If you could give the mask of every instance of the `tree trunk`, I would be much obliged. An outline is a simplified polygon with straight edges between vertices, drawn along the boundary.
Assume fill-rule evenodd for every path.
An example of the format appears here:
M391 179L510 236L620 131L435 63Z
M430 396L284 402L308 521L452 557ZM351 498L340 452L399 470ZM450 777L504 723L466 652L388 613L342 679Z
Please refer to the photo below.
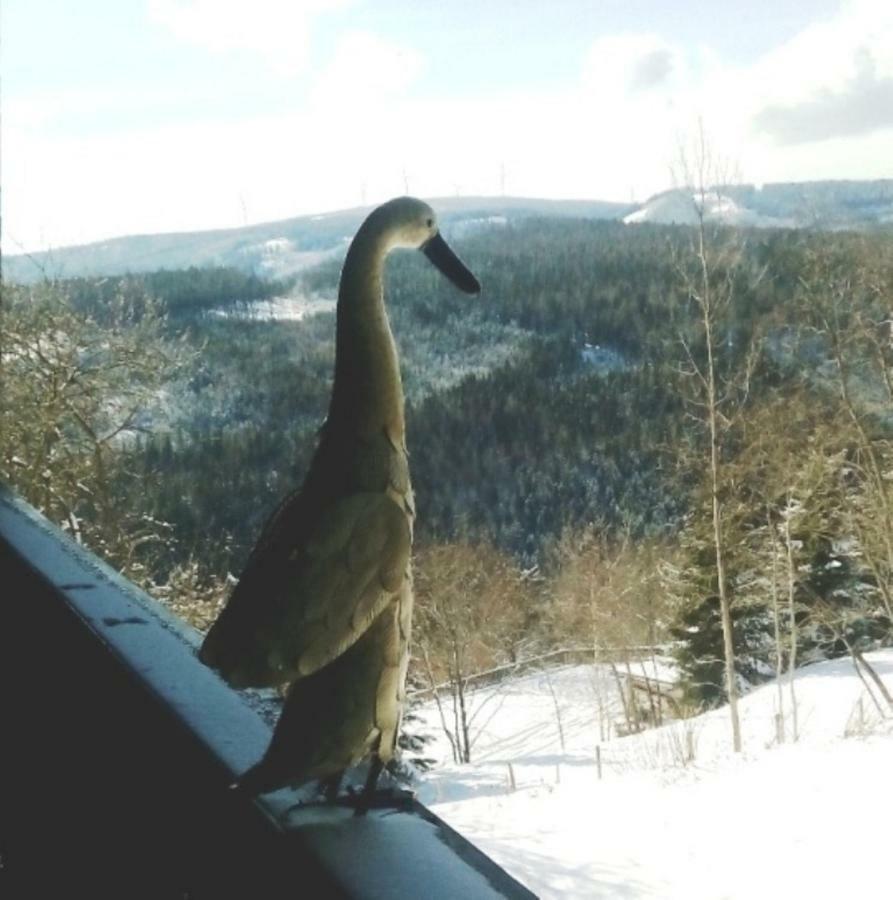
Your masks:
M648 700L652 726L656 727L660 725L660 693L656 686L652 686L652 682L648 675L644 658L640 660L640 666L644 680Z
M893 710L893 698L883 681L879 676L873 666L870 665L859 650L851 646L849 648L854 658L862 667L874 683L885 700L891 710Z
M463 763L470 763L470 742L468 717L465 699L465 692L467 681L461 677L458 683L460 712L461 731L461 735L463 750Z
M741 752L741 739L738 709L738 694L734 663L734 650L731 614L725 575L721 508L719 498L719 450L718 407L716 385L716 368L714 356L713 313L709 268L707 264L703 214L700 219L699 238L699 256L701 265L702 295L700 300L707 353L707 412L710 446L710 469L713 535L716 565L717 591L719 599L725 661L726 685L732 729L733 751Z
M629 708L634 730L638 733L641 729L638 706L634 691L634 685L629 656L629 649L624 649L624 664L627 677L628 706Z
M544 670L548 688L552 699L555 712L561 750L565 753L566 747L562 716L557 696L550 676L547 670Z
M767 510L767 527L772 543L772 561L771 592L773 611L773 622L776 657L776 680L778 708L778 717L777 736L779 744L785 742L783 675L783 653L778 584L778 543L770 513Z
M621 701L625 720L627 733L632 733L632 723L630 711L628 705L626 694L623 687L620 675L614 662L612 660L609 665L613 674Z
M788 677L791 706L792 739L795 743L799 738L798 711L794 682L797 653L797 630L795 604L795 573L792 542L790 531L790 519L788 516L785 520L785 538L787 561L788 600L790 639L790 654L788 670Z
M454 762L459 764L460 758L455 734L451 730L447 724L446 716L440 696L431 664L427 649L423 647L422 652L422 657L425 663L427 677L433 693L440 719L442 728L450 744Z

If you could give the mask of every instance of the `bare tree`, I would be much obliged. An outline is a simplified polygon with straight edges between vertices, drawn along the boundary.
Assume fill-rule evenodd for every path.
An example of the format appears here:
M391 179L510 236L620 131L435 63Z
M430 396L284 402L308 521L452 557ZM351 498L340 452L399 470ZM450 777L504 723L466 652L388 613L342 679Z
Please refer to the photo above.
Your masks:
M149 585L152 594L186 622L202 632L207 631L219 614L236 579L230 577L222 577L211 571L198 559L191 557L173 566L168 572L166 580L162 583L154 581Z
M91 312L76 308L63 283L46 282L30 287L4 286L4 306L0 326L0 372L3 388L0 404L0 475L43 512L135 580L143 580L146 574L143 560L150 546L169 537L169 527L128 506L123 486L129 477L123 462L128 441L148 424L147 415L184 359L183 346L164 337L163 318L157 304L139 288L124 286L104 308Z
M529 592L522 573L510 559L488 543L472 544L466 540L421 547L417 552L414 565L416 606L414 641L416 649L412 668L420 681L428 684L437 705L443 729L451 743L455 762L469 762L475 738L475 724L484 710L486 701L476 700L470 688L472 675L517 662L517 649L524 637L525 623L530 614Z
M832 632L845 646L853 662L854 669L865 687L866 691L882 718L886 716L884 709L875 695L875 689L884 701L888 711L893 713L893 697L874 667L868 662L858 644L858 638L849 632L850 618L845 611L826 602L816 604L812 615ZM866 676L874 686L873 690Z
M783 513L783 535L785 555L788 610L788 624L790 639L788 670L788 686L791 706L792 726L792 740L796 742L799 736L798 710L795 686L795 671L797 663L797 652L798 646L797 635L796 602L797 569L795 565L795 542L792 536L791 523L800 510L799 506L789 493L788 503Z
M663 638L667 609L665 596L658 577L658 559L667 552L653 540L643 539L633 542L627 530L614 537L608 536L603 529L591 527L565 531L558 543L556 570L549 589L550 598L548 620L552 643L559 646L578 645L583 635L587 635L595 667L608 665L622 705L627 732L639 730L645 717L659 723L662 708L654 696L644 664L649 659L655 664L653 647ZM632 673L635 661L641 665L649 699L649 711L641 715L631 686L642 679ZM601 708L605 700L600 677L596 672L596 686Z
M781 617L779 568L780 562L780 550L776 531L774 526L771 508L767 508L766 517L766 532L769 536L771 558L770 571L770 593L772 605L773 633L775 650L777 702L776 725L776 738L779 744L785 742L785 709L782 677L784 670L783 631Z
M676 267L687 300L694 314L694 322L686 324L679 337L683 352L682 379L690 415L705 429L707 442L707 476L709 484L715 578L722 628L726 682L734 751L741 751L741 740L730 600L726 569L725 519L720 495L725 440L746 402L756 357L753 344L737 368L721 364L721 358L729 355L731 335L723 331L722 322L734 299L741 258L741 243L738 236L710 224L708 217L711 207L721 203L720 186L730 181L728 168L712 154L703 126L700 122L691 150L680 149L675 181L691 200L695 223L692 243L688 253L678 258Z

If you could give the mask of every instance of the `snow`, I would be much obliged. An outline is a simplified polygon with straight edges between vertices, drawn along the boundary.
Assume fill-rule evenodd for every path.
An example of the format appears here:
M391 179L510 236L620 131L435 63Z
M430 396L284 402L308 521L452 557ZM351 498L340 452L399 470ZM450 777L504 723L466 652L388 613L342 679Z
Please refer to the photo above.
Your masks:
M300 244L284 236L279 236L257 243L244 244L235 251L240 258L241 265L252 269L263 276L271 278L288 278L296 273L320 264L335 252L335 248L308 250L301 250Z
M311 316L334 311L336 303L335 299L309 298L298 296L283 296L265 300L260 300L238 305L233 304L211 310L210 315L219 318L225 318L270 321L300 321Z
M275 254L287 251L293 248L294 246L293 242L285 238L275 238L268 240L262 244L262 247L265 252L269 254Z
M505 227L508 223L508 218L503 215L492 215L483 217L467 218L460 221L454 221L444 228L451 239L461 238L489 227Z
M670 190L652 197L639 209L623 218L624 224L639 224L647 222L665 224L678 224L695 225L698 221L696 208L702 201L699 195L695 194L690 195L681 190ZM705 220L735 226L764 227L779 227L790 226L792 222L763 215L737 203L731 197L710 191L703 199Z
M422 706L422 717L438 737L430 754L440 761L421 783L419 798L543 898L762 898L889 897L888 831L893 728L879 713L848 658L812 665L796 673L799 739L792 744L789 689L782 681L787 743L774 739L779 695L775 682L752 691L740 701L744 752L732 754L727 708L623 738L603 740L599 734L621 713L613 677L604 667L576 666L528 676L475 691L470 698L476 736L471 765L454 765L433 703ZM865 655L893 690L893 649ZM550 682L561 711L565 746L561 746ZM603 777L599 779L595 756L600 744ZM694 749L694 762L684 763L687 749Z
M606 373L628 369L630 365L624 354L612 347L595 344L585 343L581 352L581 358L584 363L599 372Z

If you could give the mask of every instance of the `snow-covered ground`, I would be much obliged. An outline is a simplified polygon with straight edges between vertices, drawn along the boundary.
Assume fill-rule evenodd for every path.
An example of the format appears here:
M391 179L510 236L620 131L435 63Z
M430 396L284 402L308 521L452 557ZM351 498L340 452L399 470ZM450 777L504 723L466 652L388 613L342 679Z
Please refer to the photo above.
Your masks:
M311 316L326 312L333 312L336 304L335 299L309 298L298 296L283 296L265 300L258 300L239 305L230 304L222 308L213 309L209 312L212 317L269 321L300 321Z
M423 707L423 718L438 737L431 754L441 760L420 785L419 798L543 898L684 898L690 900L729 898L879 898L893 895L890 867L890 823L893 812L893 727L879 714L848 658L811 666L797 673L799 741L792 743L789 693L784 694L788 741L780 746L775 738L778 692L774 682L751 692L740 701L744 753L731 753L728 712L725 708L633 736L602 740L601 734L621 713L610 674L591 666L577 666L520 678L500 687L480 689L473 696L475 743L471 765L455 765L434 704ZM866 655L893 691L893 649ZM556 700L561 714L564 749L557 724ZM601 753L602 777L597 776L596 745ZM686 751L694 748L694 762L685 764ZM599 716L599 697L608 711Z
M733 198L710 191L703 199L696 194L689 194L682 190L675 189L663 192L652 197L639 209L627 215L623 220L625 224L657 223L695 225L699 221L695 209L703 201L705 220L740 227L791 227L794 223L790 220L765 216L735 202Z

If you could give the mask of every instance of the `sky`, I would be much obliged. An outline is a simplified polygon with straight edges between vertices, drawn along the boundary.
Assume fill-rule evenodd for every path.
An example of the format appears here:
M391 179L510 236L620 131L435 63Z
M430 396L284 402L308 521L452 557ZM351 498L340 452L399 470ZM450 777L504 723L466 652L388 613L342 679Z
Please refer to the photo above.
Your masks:
M702 124L714 155L747 182L893 177L893 4L887 0L673 0L430 0L3 0L0 10L0 158L3 252L15 253L89 242L121 235L231 227L383 201L404 192L426 197L481 194L640 201L672 184L672 164Z

